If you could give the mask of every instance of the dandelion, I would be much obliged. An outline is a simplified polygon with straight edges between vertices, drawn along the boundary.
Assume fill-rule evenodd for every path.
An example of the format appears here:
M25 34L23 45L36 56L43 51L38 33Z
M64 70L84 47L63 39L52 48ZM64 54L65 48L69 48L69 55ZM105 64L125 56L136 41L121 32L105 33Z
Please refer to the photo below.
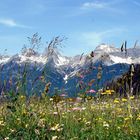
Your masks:
M111 95L116 92L113 90L106 90L105 92L101 92L101 95Z
M123 121L127 121L131 118L127 117L123 119L125 120Z
M120 101L116 98L114 101L114 103L118 104L119 102Z
M25 96L21 95L20 98L21 100L25 99Z
M123 98L122 97L122 102L127 102L127 99Z
M139 113L136 120L140 120L140 115Z
M138 117L137 118L136 120L140 121L140 116Z
M134 98L134 96L130 96L130 99L133 100Z

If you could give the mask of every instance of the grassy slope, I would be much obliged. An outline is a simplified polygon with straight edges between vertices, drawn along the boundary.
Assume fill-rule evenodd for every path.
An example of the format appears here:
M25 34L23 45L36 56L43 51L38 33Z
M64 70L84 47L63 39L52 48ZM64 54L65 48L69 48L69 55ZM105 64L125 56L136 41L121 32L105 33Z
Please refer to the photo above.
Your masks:
M67 140L86 140L84 139L91 140L106 140L111 139L116 140L120 139L127 140L140 139L140 98L138 97L134 99L132 97L128 99L112 99L108 98L102 99L92 99L86 102L81 103L81 102L72 101L72 99L62 100L57 103L56 99L45 97L42 99L33 98L27 103L24 96L19 96L17 102L10 102L1 104L0 109L0 139L21 140L21 139L26 140L45 140L49 139L56 140L54 139Z

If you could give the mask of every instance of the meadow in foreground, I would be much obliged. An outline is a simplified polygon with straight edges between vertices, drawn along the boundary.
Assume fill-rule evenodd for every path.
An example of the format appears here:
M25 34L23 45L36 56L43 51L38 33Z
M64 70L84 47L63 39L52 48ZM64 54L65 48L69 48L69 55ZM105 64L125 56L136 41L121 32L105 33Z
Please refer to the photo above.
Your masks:
M128 98L96 98L88 99L87 101L81 102L80 97L74 100L70 98L64 99L55 97L51 98L47 97L47 96L40 99L36 97L31 97L31 99L27 101L25 96L19 95L16 101L5 102L0 105L0 140L48 140L110 140L135 140L140 139L140 98L132 96Z

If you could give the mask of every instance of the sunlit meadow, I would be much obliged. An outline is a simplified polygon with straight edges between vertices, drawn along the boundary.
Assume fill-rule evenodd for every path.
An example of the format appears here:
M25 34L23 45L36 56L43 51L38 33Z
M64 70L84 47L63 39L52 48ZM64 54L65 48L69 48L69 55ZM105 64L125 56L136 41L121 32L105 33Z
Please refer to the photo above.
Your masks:
M27 101L25 96L19 94L16 101L6 102L2 103L0 107L0 139L5 140L17 140L22 139L20 140L28 139L37 140L41 139L55 140L59 139L60 140L86 140L99 140L116 139L131 140L140 139L140 98L138 97L131 96L128 98L110 98L111 95L106 95L106 97L94 98L87 98L83 102L81 97L75 99L71 98L66 98L55 96L51 98L44 96L41 98L36 97L32 97Z

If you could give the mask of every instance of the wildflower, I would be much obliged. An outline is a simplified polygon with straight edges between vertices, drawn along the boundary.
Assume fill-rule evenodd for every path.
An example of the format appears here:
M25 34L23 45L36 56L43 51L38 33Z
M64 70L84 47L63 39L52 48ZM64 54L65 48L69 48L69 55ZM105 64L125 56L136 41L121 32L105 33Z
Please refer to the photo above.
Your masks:
M94 79L90 80L91 81L87 84L90 86L92 86L93 82L94 84L95 79Z
M116 128L120 130L122 128L119 126Z
M114 101L114 103L118 104L119 102L120 101L116 98Z
M0 121L0 126L4 126L5 125L4 121Z
M133 98L134 100L134 96L130 96L131 101Z
M107 93L106 92L102 92L101 95L106 95Z
M15 130L14 129L10 129L10 132L15 132Z
M140 120L140 114L138 114L137 119L138 120Z
M59 132L63 130L63 123L62 125L58 124L57 124L50 128L51 131L55 131Z
M35 129L35 134L40 135L40 133L38 129Z
M88 93L95 93L96 91L92 89L88 91L85 92Z
M123 121L127 121L131 118L127 117L123 119L125 120Z
M53 101L53 98L48 99L51 101Z
M21 100L25 99L25 96L21 95L20 98Z
M91 100L92 98L92 96L87 96L87 100Z
M83 109L80 107L75 107L71 109L74 111L81 111Z
M58 112L53 112L53 115L58 115Z
M122 102L127 102L127 99L123 98L122 97Z
M140 115L139 118L138 116L136 120L139 120L140 122Z
M108 128L109 126L109 125L105 120L103 123L103 127L104 127Z
M26 123L25 128L28 128L29 125L27 124Z
M45 125L45 119L40 119L38 123L39 128L40 127L43 127L44 129Z
M67 95L63 93L64 94L59 95L62 97L66 97Z
M80 78L84 78L84 74L83 76L82 74L78 72L77 71L76 76Z
M105 92L101 92L101 95L111 95L116 91L112 90L108 90L110 89L106 90Z
M82 118L78 118L77 121L80 122L82 121Z
M78 140L80 138L76 137L74 137L69 140Z
M102 121L103 119L99 117L98 120L98 121Z
M7 138L4 138L4 140L9 140L9 137L5 137Z
M57 140L58 138L58 136L52 136L52 140Z
M21 122L20 118L17 118L17 123L20 123Z
M45 88L45 92L48 93L49 91L49 89L51 85L50 81L49 83L46 84Z
M109 95L112 94L111 90L107 90L105 91L107 95L108 93Z
M88 126L90 126L91 122L92 121L87 121L85 124Z

